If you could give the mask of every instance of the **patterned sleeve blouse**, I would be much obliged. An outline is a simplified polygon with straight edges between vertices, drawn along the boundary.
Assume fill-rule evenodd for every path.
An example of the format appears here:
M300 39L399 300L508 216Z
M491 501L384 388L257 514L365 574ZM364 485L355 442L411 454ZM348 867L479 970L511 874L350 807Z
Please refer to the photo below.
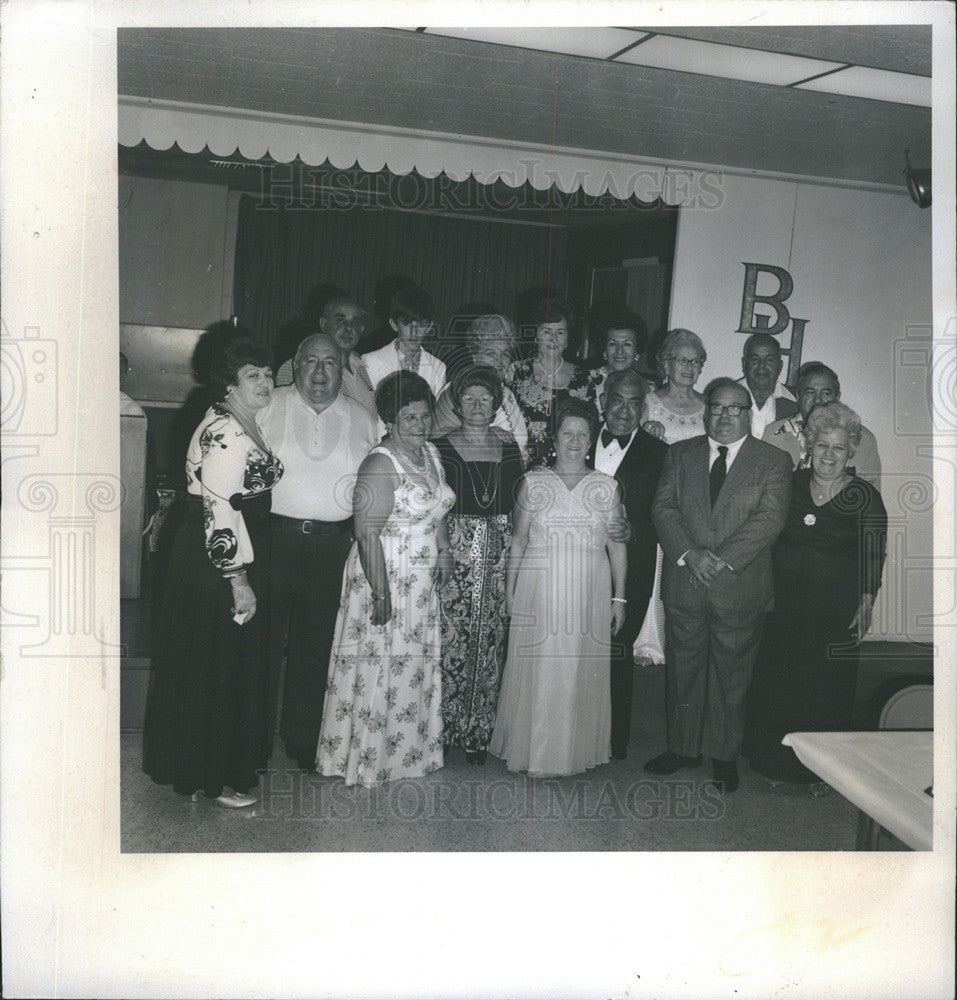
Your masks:
M242 513L243 503L265 496L282 474L282 465L276 457L260 448L231 414L214 404L206 414L193 435L187 454L186 469L188 494L202 499L207 553L213 564L226 577L236 576L253 562L254 552Z

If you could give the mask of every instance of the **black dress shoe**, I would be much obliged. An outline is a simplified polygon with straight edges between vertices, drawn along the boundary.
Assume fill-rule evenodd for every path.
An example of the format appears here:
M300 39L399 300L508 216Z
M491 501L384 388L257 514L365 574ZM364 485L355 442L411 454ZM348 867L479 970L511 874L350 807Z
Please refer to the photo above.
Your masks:
M739 775L735 760L725 761L714 758L713 763L713 771L714 781L720 791L729 794L734 792L739 786Z
M295 761L298 767L308 773L316 773L316 762L315 753L303 750L297 747L286 747L286 756L291 760Z
M612 747L612 757L617 760L621 760L626 759L627 755L627 747Z
M700 766L702 762L701 755L691 757L682 755L669 750L664 753L648 761L643 768L646 772L662 775L671 774L684 768L692 768Z

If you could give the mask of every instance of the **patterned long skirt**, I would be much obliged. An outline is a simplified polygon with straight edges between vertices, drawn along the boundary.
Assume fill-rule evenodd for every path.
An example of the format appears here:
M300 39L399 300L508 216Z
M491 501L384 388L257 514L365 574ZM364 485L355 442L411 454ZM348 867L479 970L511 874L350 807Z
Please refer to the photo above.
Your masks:
M481 517L449 514L447 518L454 569L443 601L442 626L442 713L445 743L471 752L487 750L495 720L508 636L508 620L505 610L506 567L511 537L510 516Z

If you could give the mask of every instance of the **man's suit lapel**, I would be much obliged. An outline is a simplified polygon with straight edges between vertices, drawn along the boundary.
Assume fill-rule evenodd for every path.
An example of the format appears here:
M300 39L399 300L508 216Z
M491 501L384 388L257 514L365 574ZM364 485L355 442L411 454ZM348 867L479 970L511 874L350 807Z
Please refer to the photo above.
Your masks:
M705 521L710 518L709 449L709 442L706 435L696 439L694 448L689 450L689 458L690 472L688 484L690 500L698 506Z

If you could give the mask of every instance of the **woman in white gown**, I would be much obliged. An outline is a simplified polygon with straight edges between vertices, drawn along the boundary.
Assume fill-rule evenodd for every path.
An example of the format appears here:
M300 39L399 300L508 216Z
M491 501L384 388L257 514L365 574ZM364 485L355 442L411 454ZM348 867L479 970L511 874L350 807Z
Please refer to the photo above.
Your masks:
M511 619L508 650L498 711L489 752L506 760L507 768L537 777L575 774L610 760L610 639L624 622L626 544L608 539L608 525L621 508L617 480L586 467L585 461L597 431L597 414L591 404L569 399L562 407L555 433L556 460L553 468L538 468L525 473L513 513L513 535L506 587L506 600Z
M680 328L670 331L664 338L658 353L658 369L664 383L661 388L647 395L641 421L644 430L669 444L704 434L704 397L694 389L707 357L703 342L691 331ZM652 593L645 619L634 646L635 664L664 664L664 609L660 594L663 553L659 545Z

